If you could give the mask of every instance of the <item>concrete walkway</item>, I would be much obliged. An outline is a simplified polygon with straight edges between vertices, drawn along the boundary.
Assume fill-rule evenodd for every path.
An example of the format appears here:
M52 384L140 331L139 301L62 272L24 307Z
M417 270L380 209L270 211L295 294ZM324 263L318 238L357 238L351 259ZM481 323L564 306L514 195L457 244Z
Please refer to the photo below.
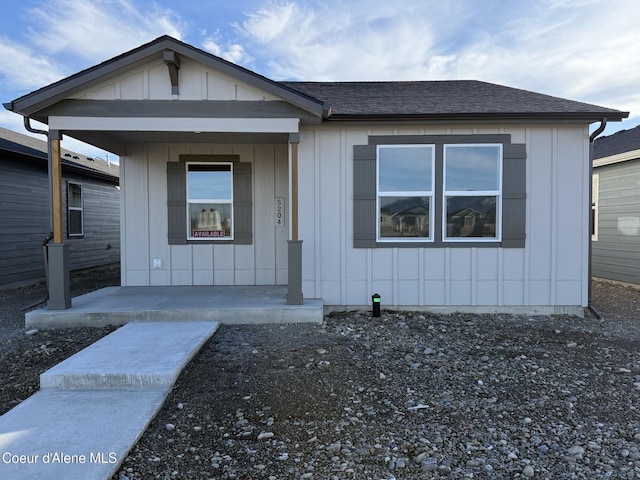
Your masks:
M183 368L215 332L219 326L218 322L182 321L167 322L132 323L122 327L42 374L40 380L41 390L8 412L0 418L0 478L13 480L34 479L97 480L109 479L116 471L128 452L136 443L161 406Z

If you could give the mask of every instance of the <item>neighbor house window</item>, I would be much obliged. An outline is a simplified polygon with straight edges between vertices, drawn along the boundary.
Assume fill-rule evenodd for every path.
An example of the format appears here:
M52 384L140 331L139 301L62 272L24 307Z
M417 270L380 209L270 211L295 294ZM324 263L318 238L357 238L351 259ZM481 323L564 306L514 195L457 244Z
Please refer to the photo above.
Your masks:
M443 162L443 239L447 241L495 241L500 239L502 159L502 145L484 145L465 144L461 145L444 145Z
M377 233L379 241L402 241L419 239L425 241L432 240L434 176L434 147L430 145L379 145L377 152L377 200L378 222Z
M233 163L187 163L187 202L188 240L229 240L233 239Z
M68 214L67 231L69 237L83 236L83 202L82 185L78 183L67 182L67 200Z

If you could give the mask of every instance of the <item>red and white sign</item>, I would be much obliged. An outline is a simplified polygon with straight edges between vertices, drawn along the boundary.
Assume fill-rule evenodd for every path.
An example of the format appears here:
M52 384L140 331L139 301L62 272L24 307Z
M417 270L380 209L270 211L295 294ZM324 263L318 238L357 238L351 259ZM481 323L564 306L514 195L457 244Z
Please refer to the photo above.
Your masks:
M225 237L226 235L224 230L193 230L192 235L193 237L198 238L216 238Z

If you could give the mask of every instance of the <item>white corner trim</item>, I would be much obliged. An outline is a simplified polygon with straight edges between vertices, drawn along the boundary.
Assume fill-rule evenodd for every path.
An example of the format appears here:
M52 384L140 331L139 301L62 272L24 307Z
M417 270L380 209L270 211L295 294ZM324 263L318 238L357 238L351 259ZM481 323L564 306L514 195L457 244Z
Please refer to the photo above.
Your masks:
M173 118L169 117L159 118L131 117L91 117L51 116L49 120L49 127L53 130L100 131L134 131L157 132L211 132L234 133L298 133L300 118Z

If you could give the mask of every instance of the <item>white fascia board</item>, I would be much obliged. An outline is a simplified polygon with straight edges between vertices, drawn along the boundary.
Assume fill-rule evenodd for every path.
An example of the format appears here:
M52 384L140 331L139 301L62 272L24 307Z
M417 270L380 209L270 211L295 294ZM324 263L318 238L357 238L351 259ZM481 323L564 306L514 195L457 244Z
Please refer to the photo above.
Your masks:
M51 130L100 131L134 131L157 132L204 132L245 133L298 133L300 118L176 118L164 117L160 118L130 117L92 117L50 116L49 121L49 126Z
M618 154L609 156L596 159L592 162L594 167L599 167L612 164L619 163L640 158L640 150L635 150L631 151L625 152Z

